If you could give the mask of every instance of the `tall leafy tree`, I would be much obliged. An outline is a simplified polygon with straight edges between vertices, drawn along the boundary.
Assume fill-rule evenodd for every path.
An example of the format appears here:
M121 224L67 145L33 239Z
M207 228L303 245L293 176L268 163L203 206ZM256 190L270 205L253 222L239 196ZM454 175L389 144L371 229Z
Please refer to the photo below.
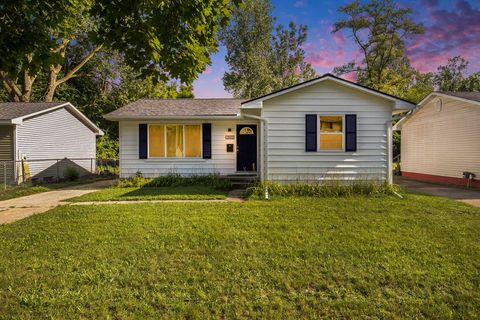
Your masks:
M298 26L291 22L287 29L281 25L275 26L275 19L272 15L273 8L270 0L244 0L242 6L234 10L229 25L218 34L221 42L227 49L226 61L230 69L224 74L223 81L225 88L235 96L248 98L265 94L277 89L309 79L315 76L315 72L311 65L305 62L305 53L302 48L307 36L307 27L302 25Z
M407 58L405 60L404 41L409 37L423 33L423 26L412 21L411 17L412 9L397 5L393 0L373 0L364 4L356 0L339 8L339 12L346 16L334 24L333 33L347 29L352 35L355 42L359 47L363 56L363 60L361 64L353 62L335 70L337 73L344 72L356 71L359 82L372 88L379 89L391 79L392 71L398 74L402 72L412 72Z
M205 67L210 61L210 54L217 49L216 34L220 26L227 23L231 10L242 0L184 0L168 1L152 0L148 1L126 0L119 1L103 0L18 0L3 2L0 6L0 81L12 101L30 101L35 90L36 81L42 71L48 79L41 97L42 100L51 101L58 87L73 78L79 76L79 71L95 56L103 50L119 52L127 65L144 77L150 76L157 80L178 79L189 84ZM87 53L74 65L66 63L69 51L81 44L86 45Z
M469 62L460 56L456 56L449 59L446 65L442 65L438 67L434 77L434 83L437 89L441 91L480 91L480 71L469 76L466 75Z

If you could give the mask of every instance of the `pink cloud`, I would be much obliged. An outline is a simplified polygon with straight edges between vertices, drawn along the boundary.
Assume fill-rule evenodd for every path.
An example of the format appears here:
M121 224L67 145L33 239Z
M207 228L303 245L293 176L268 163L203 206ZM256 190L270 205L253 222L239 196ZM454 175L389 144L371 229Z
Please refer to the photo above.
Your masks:
M478 68L479 62L480 41L477 39L480 32L480 9L473 8L470 3L464 0L457 0L454 4L454 9L451 11L439 8L437 0L424 0L422 2L427 9L427 12L430 22L425 28L425 34L409 40L407 44L407 53L411 60L413 66L424 72L433 71L441 64L445 64L449 58L457 55L461 55L471 62L471 71L478 71L473 68Z
M343 34L344 33L338 32L332 34L332 37L336 44L341 46L345 45L345 39Z

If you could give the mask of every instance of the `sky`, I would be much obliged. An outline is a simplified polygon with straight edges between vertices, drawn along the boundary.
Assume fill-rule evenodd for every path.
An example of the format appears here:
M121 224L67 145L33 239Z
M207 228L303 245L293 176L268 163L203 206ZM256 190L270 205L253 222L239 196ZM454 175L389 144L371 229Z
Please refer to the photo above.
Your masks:
M450 57L460 55L470 62L468 72L480 71L480 0L402 0L396 2L401 6L413 8L412 18L417 22L423 24L425 30L424 34L407 40L406 45L406 52L413 66L423 72L435 71L439 65L444 65ZM274 7L273 15L277 18L277 22L287 26L290 21L308 26L308 37L304 47L306 54L306 59L316 70L319 75L332 71L334 67L353 60L361 62L361 55L347 31L331 34L333 23L343 17L336 11L340 6L350 2L349 0L271 0ZM196 98L231 97L224 89L222 81L223 74L228 70L228 66L225 62L225 48L220 47L218 52L212 55L212 62L194 83L194 93Z

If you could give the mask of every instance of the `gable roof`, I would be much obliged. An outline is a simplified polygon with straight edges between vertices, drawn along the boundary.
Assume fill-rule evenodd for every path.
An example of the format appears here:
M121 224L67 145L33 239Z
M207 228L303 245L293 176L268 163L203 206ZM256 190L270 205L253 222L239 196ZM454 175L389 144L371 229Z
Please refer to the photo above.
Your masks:
M282 89L273 92L244 102L241 106L246 108L253 107L260 107L261 103L266 100L312 85L319 83L326 80L331 80L339 84L381 97L391 101L395 102L395 109L404 109L408 110L415 107L415 103L374 89L369 88L351 81L346 80L333 75L328 73L319 77Z
M0 103L0 124L22 124L24 120L62 108L69 110L72 114L97 135L104 135L103 131L92 122L69 102L36 102L32 103L20 102L6 102L4 103Z
M457 92L439 91L435 91L434 93L438 95L447 95L453 97L460 98L473 101L480 102L480 92Z
M105 115L104 118L111 120L134 119L150 119L170 117L171 118L194 117L204 117L208 116L221 117L238 117L240 114L241 104L245 99L228 99L140 99Z
M393 127L394 130L401 130L401 126L416 113L421 109L434 98L439 97L446 97L451 98L472 104L473 105L480 105L480 92L456 92L438 91L434 91L429 94L420 102L418 104L414 109L409 111L405 116L396 123Z

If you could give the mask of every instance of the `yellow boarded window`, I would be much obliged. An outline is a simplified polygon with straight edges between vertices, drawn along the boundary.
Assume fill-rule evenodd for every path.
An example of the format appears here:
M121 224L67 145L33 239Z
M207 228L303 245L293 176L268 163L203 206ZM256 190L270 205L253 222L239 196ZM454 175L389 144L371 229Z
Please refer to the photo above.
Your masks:
M149 125L149 157L165 157L165 145L164 126L162 125Z
M201 129L200 125L185 125L185 156L188 157L201 157Z
M183 125L167 125L166 128L167 153L167 157L183 157Z
M320 127L319 140L320 150L343 150L343 116L320 116Z

